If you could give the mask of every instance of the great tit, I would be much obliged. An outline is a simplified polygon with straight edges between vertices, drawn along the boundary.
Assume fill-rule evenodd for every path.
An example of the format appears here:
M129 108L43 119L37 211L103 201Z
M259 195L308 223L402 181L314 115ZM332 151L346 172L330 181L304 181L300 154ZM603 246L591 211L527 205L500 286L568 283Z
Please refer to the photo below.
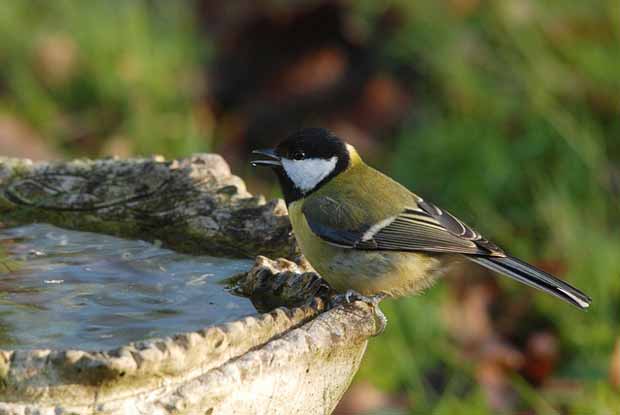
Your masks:
M482 266L555 296L581 309L589 308L591 298L579 290L548 273L509 255L503 250L447 211L413 193L392 179L364 163L354 147L345 143L329 131L321 128L306 128L293 133L273 150L254 150L254 154L261 157L252 161L253 166L270 166L277 175L288 208L293 231L301 251L316 270L337 292L352 292L365 297L374 295L397 297L421 291L442 275L455 258L464 257Z

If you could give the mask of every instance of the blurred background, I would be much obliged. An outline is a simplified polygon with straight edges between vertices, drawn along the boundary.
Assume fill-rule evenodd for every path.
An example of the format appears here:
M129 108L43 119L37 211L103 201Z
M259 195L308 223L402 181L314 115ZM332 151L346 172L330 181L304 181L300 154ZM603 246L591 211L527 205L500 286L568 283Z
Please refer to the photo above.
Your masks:
M274 179L247 166L249 149L272 145L301 126L327 126L356 146L371 164L384 170L425 197L451 210L511 252L563 277L591 295L595 302L587 314L513 282L496 279L474 266L462 268L422 296L387 302L382 306L391 321L385 333L371 341L363 366L336 414L613 414L620 410L620 3L613 0L570 1L502 0L356 0L156 1L33 1L7 0L0 2L0 154L38 159L161 154L169 158L210 151L222 153L254 191L278 197Z

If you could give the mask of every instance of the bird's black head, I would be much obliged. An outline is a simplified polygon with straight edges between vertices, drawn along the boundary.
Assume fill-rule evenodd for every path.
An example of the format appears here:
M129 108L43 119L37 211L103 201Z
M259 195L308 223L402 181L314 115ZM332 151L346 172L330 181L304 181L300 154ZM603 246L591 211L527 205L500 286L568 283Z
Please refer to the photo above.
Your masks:
M292 134L278 145L274 150L257 150L252 153L265 157L255 160L251 163L256 166L260 165L272 167L278 176L287 205L315 191L341 172L347 169L350 163L350 153L345 143L328 130L320 128L304 128Z

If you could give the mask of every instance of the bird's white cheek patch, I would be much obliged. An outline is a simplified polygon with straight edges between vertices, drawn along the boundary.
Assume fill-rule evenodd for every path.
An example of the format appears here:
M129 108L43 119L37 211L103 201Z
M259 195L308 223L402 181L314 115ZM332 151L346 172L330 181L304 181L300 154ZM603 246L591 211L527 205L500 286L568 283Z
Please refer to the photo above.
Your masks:
M332 172L334 171L337 163L337 157L333 157L329 159L319 159L319 158L299 160L292 160L284 158L281 161L284 169L288 176L298 189L304 192L310 191Z

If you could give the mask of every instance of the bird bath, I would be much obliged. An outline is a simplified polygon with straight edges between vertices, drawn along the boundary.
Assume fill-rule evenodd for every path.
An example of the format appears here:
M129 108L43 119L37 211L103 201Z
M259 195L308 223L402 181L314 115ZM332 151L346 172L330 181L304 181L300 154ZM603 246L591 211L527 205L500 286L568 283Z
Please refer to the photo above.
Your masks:
M325 287L304 261L271 260L259 255L295 257L285 206L250 195L240 179L230 174L227 164L218 155L201 155L175 162L156 159L78 161L63 163L32 163L26 160L0 159L0 414L324 414L332 411L357 370L369 338L381 329L371 306L359 302L329 309L325 307Z

